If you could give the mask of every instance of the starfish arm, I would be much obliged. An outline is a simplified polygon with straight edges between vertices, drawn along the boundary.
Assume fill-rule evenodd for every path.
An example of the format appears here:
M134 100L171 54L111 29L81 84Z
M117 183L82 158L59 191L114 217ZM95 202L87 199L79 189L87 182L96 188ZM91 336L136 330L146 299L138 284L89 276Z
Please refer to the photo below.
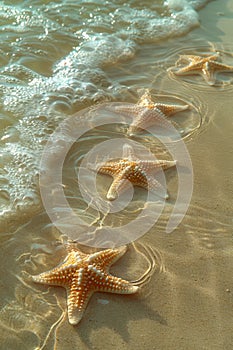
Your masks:
M139 115L144 112L144 111L148 109L144 106L142 106L137 104L133 104L128 106L123 105L115 106L114 110L118 113L120 113L127 116L132 117L132 118Z
M105 269L105 271L108 271L109 267L122 257L125 253L127 249L127 247L125 246L123 246L116 249L108 249L94 253L87 259L88 263L94 263L100 267Z
M121 168L119 165L119 162L114 162L110 161L108 162L107 162L98 166L97 171L102 174L113 176L119 173Z
M74 271L78 266L81 261L86 257L86 254L85 254L81 252L72 244L70 248L70 252L69 253L66 257L63 263L60 264L56 267L48 271L35 276L32 276L33 281L39 283L60 286L65 286L69 285L70 281L70 279L66 276L71 277Z
M224 64L220 62L212 62L210 61L209 63L212 70L222 72L227 71L232 72L233 70L233 66L231 66Z
M87 290L84 288L77 286L77 282L74 280L72 284L68 289L67 287L67 299L68 315L69 323L73 325L75 325L79 323L82 318L88 303L93 293L93 291L89 289Z
M207 60L212 60L213 61L217 60L218 56L219 58L219 53L217 52L213 55L211 55L207 57Z
M216 80L214 75L214 71L211 67L210 63L206 62L204 65L202 70L203 76L206 82L210 85L214 85Z
M156 103L156 106L164 115L169 116L174 114L185 110L189 108L189 105L171 105L159 103Z
M158 166L162 168L164 170L168 169L172 167L176 166L177 162L176 160L169 161L167 160L158 160L157 163L158 161Z
M101 292L107 292L119 294L133 294L137 292L139 288L138 286L135 286L131 283L121 278L116 277L109 274L108 275L106 274L104 281L101 285L99 285L98 291Z
M121 173L116 177L115 177L108 191L107 195L107 199L110 200L115 200L119 195L127 190L131 185L130 181L128 179L122 178L122 173Z
M196 62L201 60L202 58L201 56L191 55L180 55L178 61L176 62L177 64L181 62L186 62L192 64L190 63Z
M156 170L160 170L161 169L165 170L172 167L176 166L177 162L176 160L169 161L169 160L151 160L146 161L142 161L140 162L140 166L146 173L150 174L154 172L156 172Z
M134 152L134 151L131 145L127 144L124 144L123 147L123 155L122 155L124 159L127 159L129 161L134 161L136 158Z
M184 110L190 107L188 106L190 105L177 105L171 104L155 103L152 101L151 96L148 89L140 99L138 103L139 106L146 107L147 109L151 109L156 112L158 113L161 112L166 116L168 116Z
M65 246L67 253L71 253L71 257L72 255L73 259L76 259L76 261L81 261L86 255L86 254L81 252L77 245L77 243L69 242L65 244Z
M166 199L168 198L168 195L165 188L154 178L151 177L148 182L148 191L150 191L157 195L158 197Z
M66 269L62 264L60 267L56 267L53 269L46 272L42 273L41 274L32 276L32 280L37 283L44 284L59 286L63 286L67 284L66 273Z
M203 66L203 64L199 62L198 63L190 64L186 66L179 68L175 70L173 70L173 73L177 75L181 75L196 74L200 74Z
M141 96L137 104L137 105L147 107L153 106L154 104L152 100L151 95L148 89L146 89L145 93Z
M135 177L133 183L136 186L141 187L147 190L148 188L148 186L149 176L137 176L139 177Z

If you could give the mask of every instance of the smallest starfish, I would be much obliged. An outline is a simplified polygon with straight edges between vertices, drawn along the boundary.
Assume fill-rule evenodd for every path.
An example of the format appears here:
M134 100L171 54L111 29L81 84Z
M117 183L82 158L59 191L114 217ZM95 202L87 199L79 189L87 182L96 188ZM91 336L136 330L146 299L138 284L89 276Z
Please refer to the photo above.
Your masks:
M120 112L127 115L132 115L135 117L129 127L127 134L132 137L140 129L145 129L157 123L160 127L167 128L169 124L166 120L168 117L174 114L185 110L189 108L189 105L166 104L152 101L151 96L147 88L144 93L136 104L129 105L115 106L115 111Z
M161 184L154 178L154 173L161 169L165 170L176 165L177 161L157 160L143 160L135 159L135 155L131 146L126 143L123 147L123 158L119 160L115 161L109 161L105 163L98 165L96 170L100 173L109 175L113 177L113 181L108 191L107 196L107 200L115 200L121 193L126 191L130 186L130 184L144 188L150 191L154 192L164 198L169 198L165 190Z
M214 85L216 82L215 72L233 72L233 66L226 65L216 60L220 55L216 54L208 56L186 55L181 55L179 59L176 63L176 67L169 68L168 71L171 71L173 74L178 75L202 74L206 82L210 85ZM180 68L177 66L181 63L186 63L188 64Z

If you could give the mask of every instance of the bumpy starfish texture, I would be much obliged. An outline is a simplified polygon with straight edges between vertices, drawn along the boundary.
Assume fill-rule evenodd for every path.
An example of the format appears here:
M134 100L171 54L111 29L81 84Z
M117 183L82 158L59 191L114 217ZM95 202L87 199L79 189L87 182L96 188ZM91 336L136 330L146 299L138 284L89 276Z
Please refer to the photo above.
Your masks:
M73 243L67 247L68 254L64 261L58 266L51 270L32 277L32 281L39 283L60 286L66 288L67 292L68 318L70 323L74 325L80 321L90 298L94 292L106 292L122 294L131 294L136 293L139 287L121 278L113 276L109 273L110 266L122 256L126 251L126 247L115 249L109 249L90 254L82 253Z
M123 158L119 160L115 161L109 161L97 166L97 171L100 173L109 175L113 177L113 181L107 194L107 199L112 200L116 199L119 195L130 187L130 184L137 186L142 187L156 193L162 197L169 198L163 187L154 177L155 172L161 169L165 170L176 165L176 161L158 160L144 160L136 159L132 147L126 143L123 148Z
M135 118L129 127L128 132L127 132L129 136L133 136L139 129L145 129L156 123L162 127L168 128L169 124L166 120L166 118L178 112L183 111L189 108L189 105L181 105L158 103L152 101L151 96L147 89L139 100L137 104L133 105L129 105L115 106L115 111L120 112L127 115L131 115L135 116Z
M207 56L187 55L181 55L179 59L176 63L176 67L169 69L173 74L178 75L202 74L206 82L210 85L215 85L216 81L215 73L220 72L233 72L233 66L226 65L216 60L220 56L217 54L213 55ZM188 63L183 67L179 68L179 63Z

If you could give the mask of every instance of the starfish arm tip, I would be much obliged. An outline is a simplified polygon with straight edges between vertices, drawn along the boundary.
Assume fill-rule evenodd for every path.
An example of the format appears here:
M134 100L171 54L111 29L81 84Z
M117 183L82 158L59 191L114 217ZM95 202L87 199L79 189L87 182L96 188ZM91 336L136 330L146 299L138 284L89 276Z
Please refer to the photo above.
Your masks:
M39 276L35 275L32 275L29 277L31 281L36 282L37 282L37 277Z
M128 287L128 291L127 289L126 294L134 294L138 292L140 288L140 287L135 285L131 285Z
M184 110L190 109L192 107L188 104L186 104L182 106L181 107L182 112Z
M77 325L81 320L83 316L83 311L79 310L80 309L76 309L72 311L73 312L68 313L68 319L70 324L73 325Z
M211 86L215 85L216 82L215 79L211 80L210 79L206 79L207 84Z
M41 274L37 275L32 275L30 276L30 280L36 283L40 283L42 284L46 283L45 279L41 276Z
M134 294L138 292L140 288L139 286L129 283L129 284L127 283L126 285L123 281L123 287L119 289L118 287L117 289L117 285L115 289L114 287L111 292L113 293L120 294Z
M131 289L132 294L136 293L136 291L137 293L140 287L138 286L132 286Z
M107 197L108 200L113 201L113 200L117 199L118 195L117 197L117 193L109 192L106 197Z
M123 256L126 252L128 248L127 249L127 245L125 245L117 248L118 252L118 256L119 258Z
M134 133L130 132L127 132L127 134L130 138L131 137L135 136Z

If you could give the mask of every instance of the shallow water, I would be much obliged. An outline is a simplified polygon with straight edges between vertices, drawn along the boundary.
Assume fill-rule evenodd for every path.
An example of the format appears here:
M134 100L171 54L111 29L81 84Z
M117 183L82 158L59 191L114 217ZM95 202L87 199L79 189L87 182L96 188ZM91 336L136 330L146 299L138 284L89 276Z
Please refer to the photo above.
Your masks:
M223 62L233 66L231 35L233 11L230 1L223 4L219 1L211 2L197 12L183 1L168 1L170 8L161 1L127 2L109 2L107 7L101 1L77 3L72 1L54 2L36 1L32 4L8 1L1 5L0 11L2 42L0 59L1 65L1 138L0 142L1 158L1 262L0 349L89 349L143 349L231 349L233 344L232 333L232 257L232 130L232 73L218 74L219 83L213 87L206 85L201 76L176 77L167 73L167 69L175 64L180 54L220 52ZM143 89L150 89L153 100L167 103L190 104L189 110L177 114L171 119L188 148L194 172L194 188L191 203L182 222L171 234L166 234L165 229L177 196L177 170L165 171L169 196L158 222L139 240L161 252L164 269L161 273L157 272L137 296L124 296L99 293L93 296L82 321L76 328L67 322L65 290L32 284L27 275L37 274L58 264L64 255L61 232L51 223L41 203L38 185L41 154L46 141L61 121L86 107L104 102L136 103ZM63 172L64 191L72 207L89 223L99 217L99 212L88 210L78 187L77 175L79 164L85 153L98 143L125 135L125 127L117 124L90 130L81 141L75 143L66 157ZM145 269L144 260L131 248L112 271L131 280L137 278ZM145 190L136 189L133 203L124 211L107 217L104 223L113 226L132 220L145 203ZM154 140L151 134L141 132L135 139L163 159L170 157L164 146ZM111 179L97 175L98 188L103 198L111 183Z

